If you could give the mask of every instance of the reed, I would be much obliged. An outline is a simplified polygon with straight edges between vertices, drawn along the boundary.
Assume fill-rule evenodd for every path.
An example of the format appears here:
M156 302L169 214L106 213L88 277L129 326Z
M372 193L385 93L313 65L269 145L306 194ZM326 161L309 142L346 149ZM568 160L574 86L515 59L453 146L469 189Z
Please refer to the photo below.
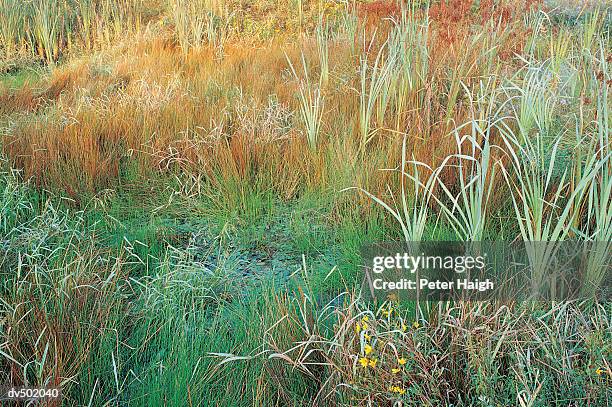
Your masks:
M227 15L222 3L212 0L200 0L196 1L176 0L171 0L168 5L169 12L172 17L175 33L182 50L186 53L191 49L200 49L207 44L213 46L217 51L222 52L224 43L229 35L229 26L231 21L232 15Z
M329 80L329 44L331 40L330 30L327 24L321 15L315 31L317 45L317 49L319 58L320 76L319 82L321 87L325 87Z
M62 26L64 22L62 16L65 11L61 6L61 3L48 1L43 1L38 3L34 7L32 42L32 46L36 51L40 58L48 62L52 63L58 59L63 38Z
M360 102L359 118L360 152L364 154L368 144L383 125L384 114L388 103L390 82L396 62L394 54L385 54L386 46L381 46L372 65L370 65L367 55L363 55L360 60L360 90L359 94ZM374 126L373 120L375 113L379 122L376 123L379 127Z
M11 0L2 0L0 3L0 39L4 53L7 59L15 56L19 49L26 42L25 31L23 25L23 20L27 17L27 12L26 8L22 2Z
M394 218L401 230L403 238L406 243L419 242L423 239L427 224L436 216L431 210L431 203L436 201L434 193L439 173L441 168L433 169L425 164L417 161L408 159L407 144L407 137L403 137L401 162L399 167L388 171L398 172L400 180L400 190L397 198L387 185L392 203L388 203L383 199L362 188L355 187L346 189L344 191L355 189L368 197L381 207Z
M567 166L562 166L561 175L555 174L557 161L561 159L559 152L561 137L554 139L552 146L548 149L545 137L540 132L531 137L519 139L516 135L504 131L504 140L507 145L515 176L511 178L507 170L502 171L511 191L511 197L521 237L525 242L542 242L531 245L528 253L533 272L532 278L536 287L542 287L545 283L544 276L548 275L553 260L559 247L558 242L568 239L575 233L571 226L579 212L573 209L583 206L589 187L602 168L608 167L609 155L599 158L598 154L587 159L585 163L573 168L579 168L571 173Z
M82 48L90 50L103 44L109 45L127 34L139 31L141 22L142 0L129 1L125 0L39 0L28 2L13 0L3 0L0 4L2 28L0 32L0 44L8 59L14 59L28 54L52 65L65 53Z
M301 58L302 67L304 75L302 79L296 71L288 56L287 61L295 80L298 81L299 102L300 113L305 130L306 139L311 149L316 150L319 138L321 127L324 108L324 103L325 99L321 91L321 86L313 87L309 78L308 69L303 52Z
M501 113L504 108L504 104L498 105L497 100L500 91L494 78L490 78L487 82L481 82L478 95L473 96L464 84L470 103L470 121L455 128L453 132L457 148L456 154L452 155L449 160L452 170L456 171L459 191L456 195L451 192L452 185L439 184L449 202L439 206L447 216L458 237L463 240L477 242L484 240L487 227L488 215L495 178L495 151L500 148L494 144L493 135L499 128L498 124L502 120Z

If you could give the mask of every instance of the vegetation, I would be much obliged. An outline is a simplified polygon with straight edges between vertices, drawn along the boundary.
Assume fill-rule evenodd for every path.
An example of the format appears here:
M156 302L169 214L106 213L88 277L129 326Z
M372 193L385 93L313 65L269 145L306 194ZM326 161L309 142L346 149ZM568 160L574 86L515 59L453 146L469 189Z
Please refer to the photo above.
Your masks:
M568 1L441 1L91 0L0 0L0 385L62 387L62 400L48 400L47 405L347 405L484 406L609 405L612 376L612 309L608 294L610 272L600 264L610 258L612 230L612 155L609 136L612 75L611 13L604 2L588 2L578 9ZM361 247L383 240L544 241L546 250L531 253L536 273L549 263L561 240L576 240L601 244L588 262L582 300L534 303L503 301L380 302L362 292Z

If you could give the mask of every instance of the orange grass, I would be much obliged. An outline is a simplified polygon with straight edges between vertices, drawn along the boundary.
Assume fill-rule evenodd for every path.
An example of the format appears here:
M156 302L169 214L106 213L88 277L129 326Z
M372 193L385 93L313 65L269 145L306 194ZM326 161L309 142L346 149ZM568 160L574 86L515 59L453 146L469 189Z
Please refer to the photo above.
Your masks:
M120 44L92 58L81 58L54 70L42 89L26 86L18 90L0 89L0 109L14 121L13 129L2 140L3 152L10 157L13 165L44 187L59 187L76 200L82 192L91 193L116 185L127 168L136 168L139 176L155 171L179 171L202 175L214 186L222 188L226 180L233 179L272 188L282 197L290 198L303 189L337 187L357 184L373 192L383 191L390 175L374 170L395 165L404 131L409 135L409 154L426 163L435 165L455 150L450 131L468 118L459 82L470 87L484 77L514 69L498 55L493 66L488 66L482 58L488 49L487 31L482 38L460 18L453 29L461 35L453 39L444 34L448 24L437 23L434 19L428 45L429 65L423 87L407 94L401 111L389 110L365 156L359 157L358 123L359 101L358 55L353 55L347 42L336 41L332 45L330 82L325 88L326 108L323 114L322 147L315 152L309 152L296 120L298 83L289 73L285 54L295 61L303 51L312 70L317 70L316 44L309 38L286 44L274 42L263 48L256 48L239 41L226 45L223 58L219 59L214 49L205 48L184 53L167 34L142 34L134 43ZM397 10L391 3L375 2L360 11L366 15L395 15ZM500 36L499 51L513 46L516 36ZM509 33L521 32L520 23L507 22L504 29ZM376 49L363 49L371 59L376 55ZM271 118L259 113L272 106ZM433 14L446 12L443 5Z

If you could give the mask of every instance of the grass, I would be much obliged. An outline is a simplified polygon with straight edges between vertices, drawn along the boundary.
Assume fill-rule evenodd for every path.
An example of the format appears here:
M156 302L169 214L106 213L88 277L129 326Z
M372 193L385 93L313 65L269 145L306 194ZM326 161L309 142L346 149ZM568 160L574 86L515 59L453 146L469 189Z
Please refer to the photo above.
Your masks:
M299 77L289 58L288 62L293 75L300 84L299 87L300 111L304 125L307 142L311 149L316 149L319 136L324 108L324 98L320 87L324 84L325 78L322 70L319 87L313 90L308 76L308 69L303 53L302 56L302 65L305 79L302 81Z
M372 139L379 128L373 128L373 120L375 115L380 127L382 127L382 125L389 98L391 78L395 63L395 56L392 52L387 58L383 57L384 47L381 47L372 66L369 66L367 55L362 56L360 60L360 104L359 117L360 149L365 153L366 146Z
M64 399L47 405L430 405L481 406L606 405L610 403L611 343L608 259L612 237L610 127L610 17L606 8L585 9L578 18L533 2L416 2L255 1L20 1L0 0L0 384L62 387ZM535 280L541 285L561 240L585 242L582 299L553 302L373 301L362 290L362 247L380 241L429 241L545 241L532 254Z
M104 43L108 44L128 32L138 31L143 15L140 11L141 1L128 2L121 0L39 0L31 2L24 2L12 0L3 0L0 4L0 21L3 27L0 37L3 59L9 61L25 57L39 59L49 64L53 64L64 54L76 50L80 47L90 50Z

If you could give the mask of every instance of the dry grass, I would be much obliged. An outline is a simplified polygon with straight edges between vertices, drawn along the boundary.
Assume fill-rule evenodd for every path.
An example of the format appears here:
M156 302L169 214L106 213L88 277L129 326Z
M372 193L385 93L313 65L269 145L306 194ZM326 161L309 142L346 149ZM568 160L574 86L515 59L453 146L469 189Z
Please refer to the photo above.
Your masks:
M467 119L466 106L460 96L462 82L470 89L482 78L515 69L511 63L504 63L502 50L521 48L520 21L504 26L501 32L470 33L455 41L433 32L428 39L428 61L420 86L406 93L397 94L390 88L391 103L385 115L372 124L376 134L363 161L355 154L361 143L358 138L359 84L355 69L360 57L351 53L351 43L337 41L332 44L330 82L323 91L326 102L322 116L320 153L313 158L304 149L304 139L295 125L296 115L288 115L279 122L244 124L243 109L264 110L272 97L280 110L298 111L296 93L299 83L289 73L285 52L294 60L299 60L298 50L304 49L307 61L317 61L315 43L308 39L293 45L272 44L264 49L254 49L240 43L228 44L220 61L213 46L185 53L166 35L143 34L135 41L104 52L93 58L82 58L55 70L40 90L26 86L21 89L0 91L4 114L12 113L13 123L3 141L3 150L28 177L33 176L40 185L58 186L74 197L84 191L92 192L114 185L122 170L122 162L138 163L141 172L174 168L209 175L220 171L235 176L260 176L269 171L270 183L277 186L284 196L291 196L300 180L329 186L327 176L337 171L338 161L356 167L351 179L362 179L366 170L376 163L385 166L397 161L397 150L404 132L408 134L410 151L418 159L435 165L453 150L452 138L448 136L454 125ZM490 56L486 50L490 41L497 41L498 56ZM373 58L378 51L367 44L363 51L368 59ZM253 117L257 121L267 121L267 117ZM311 63L311 70L318 70L317 63ZM391 9L389 16L397 15L397 10ZM301 158L288 161L283 156ZM372 37L378 42L381 32ZM283 170L283 162L292 166ZM377 19L381 7L376 5ZM362 13L371 12L369 5Z

